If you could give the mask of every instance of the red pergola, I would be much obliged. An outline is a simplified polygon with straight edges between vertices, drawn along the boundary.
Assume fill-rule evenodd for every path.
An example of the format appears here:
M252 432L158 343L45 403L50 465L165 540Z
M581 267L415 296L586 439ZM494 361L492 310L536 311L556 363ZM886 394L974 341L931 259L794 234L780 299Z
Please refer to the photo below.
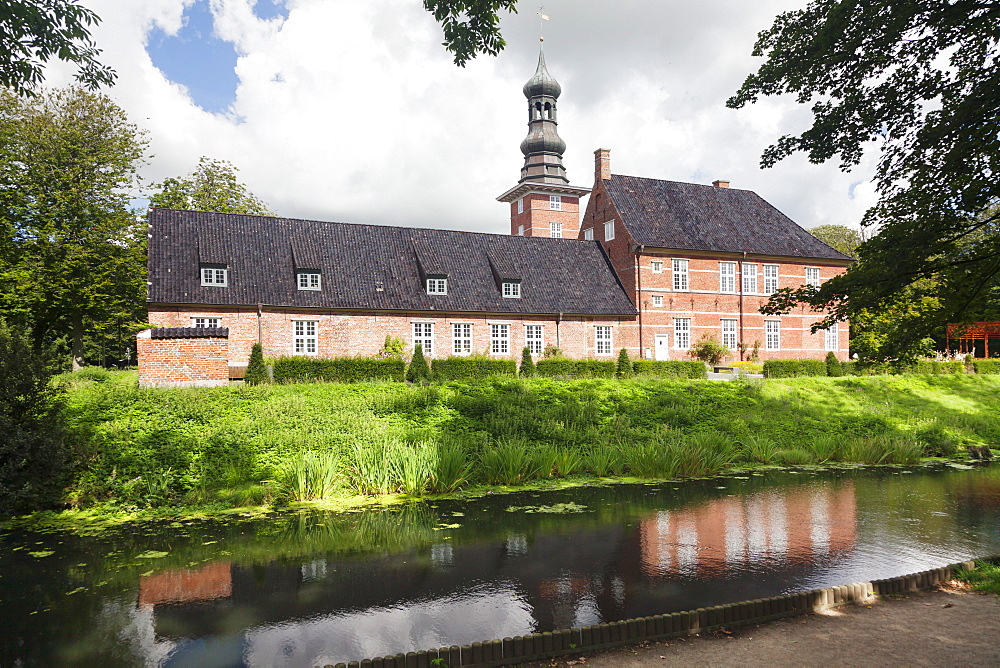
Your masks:
M1000 322L980 322L967 324L948 324L946 331L946 350L951 351L953 341L959 353L974 353L977 343L982 341L984 349L984 357L989 358L989 337L1000 337Z

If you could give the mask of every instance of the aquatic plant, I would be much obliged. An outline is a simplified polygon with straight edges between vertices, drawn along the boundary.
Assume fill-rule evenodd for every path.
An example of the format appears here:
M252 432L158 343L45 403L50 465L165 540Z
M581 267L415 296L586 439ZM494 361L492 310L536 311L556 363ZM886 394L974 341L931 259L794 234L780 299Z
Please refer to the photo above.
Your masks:
M472 466L465 449L460 443L440 443L437 448L437 460L430 488L435 492L453 492L467 485L469 481Z
M334 495L340 486L339 458L332 452L316 452L309 450L290 460L284 471L283 483L291 501L303 501L327 498ZM263 497L263 487L260 493Z

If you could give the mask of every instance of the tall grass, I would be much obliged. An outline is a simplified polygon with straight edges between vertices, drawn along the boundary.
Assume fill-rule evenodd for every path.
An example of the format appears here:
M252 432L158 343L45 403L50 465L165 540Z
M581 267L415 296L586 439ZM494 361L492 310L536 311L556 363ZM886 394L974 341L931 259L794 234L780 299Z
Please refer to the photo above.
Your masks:
M288 498L293 501L305 501L329 498L339 492L341 477L339 459L334 453L326 452L319 453L309 450L290 460L285 468L283 482L288 494Z

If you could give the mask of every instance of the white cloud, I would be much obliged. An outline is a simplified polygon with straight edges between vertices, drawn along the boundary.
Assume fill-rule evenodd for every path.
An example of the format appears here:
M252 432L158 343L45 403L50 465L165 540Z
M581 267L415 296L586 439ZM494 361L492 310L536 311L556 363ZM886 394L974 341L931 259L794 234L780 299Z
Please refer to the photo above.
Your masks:
M184 87L166 80L153 65L143 45L153 25L175 35L189 0L85 0L104 20L94 34L107 62L119 72L119 83L109 92L139 125L149 129L154 155L144 173L153 181L191 171L200 155L232 160L251 189L282 215L323 219L506 232L508 210L493 198L515 184L523 158L517 148L526 131L526 110L520 87L533 73L537 52L538 19L528 4L502 22L508 48L497 58L480 57L464 69L455 67L441 44L440 29L418 0L286 0L287 19L258 20L252 13L253 0L210 0L217 36L235 45L239 86L229 114L211 114L195 106ZM565 160L573 184L591 185L595 147L611 148L614 172L702 183L729 177L734 187L753 189L805 227L828 223L855 224L875 198L869 185L870 162L852 174L841 174L835 164L813 166L799 155L768 171L758 169L759 153L778 136L807 128L809 111L788 100L768 100L743 110L728 110L723 104L759 62L749 57L757 31L767 27L778 12L805 4L794 0L766 0L756 3L607 2L551 0L546 4L545 43L549 71L561 82L560 133L569 145ZM54 67L53 84L65 83L65 72Z

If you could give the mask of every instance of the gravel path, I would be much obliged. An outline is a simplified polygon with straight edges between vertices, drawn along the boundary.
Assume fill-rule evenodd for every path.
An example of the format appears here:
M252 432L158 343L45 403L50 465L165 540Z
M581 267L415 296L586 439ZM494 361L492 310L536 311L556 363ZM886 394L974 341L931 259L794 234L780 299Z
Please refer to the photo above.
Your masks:
M814 665L863 666L1000 666L1000 597L947 589L884 598L870 605L848 605L825 613L809 614L755 626L738 627L729 634L723 632L623 648L592 655L571 656L549 662L533 663L525 666L550 666L625 667L658 665L709 666L791 666Z

